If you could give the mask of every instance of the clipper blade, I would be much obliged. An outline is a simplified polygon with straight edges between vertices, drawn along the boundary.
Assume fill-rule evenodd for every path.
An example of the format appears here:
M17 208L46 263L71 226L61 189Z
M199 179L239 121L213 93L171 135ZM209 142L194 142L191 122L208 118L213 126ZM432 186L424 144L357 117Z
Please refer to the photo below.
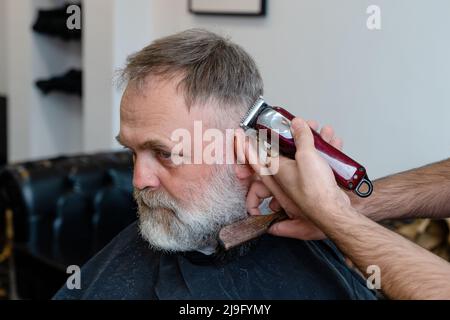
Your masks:
M240 126L245 131L253 127L253 125L261 111L265 109L268 105L264 100L262 96L260 96L256 101L249 109L241 121Z

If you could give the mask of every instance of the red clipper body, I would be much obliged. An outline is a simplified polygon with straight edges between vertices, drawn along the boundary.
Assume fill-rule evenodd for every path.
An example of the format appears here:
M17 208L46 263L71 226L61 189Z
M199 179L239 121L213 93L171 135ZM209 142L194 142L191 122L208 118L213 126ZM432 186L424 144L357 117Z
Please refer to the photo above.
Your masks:
M261 96L250 109L241 122L241 126L244 130L253 129L267 129L269 140L273 130L279 137L279 149L280 153L294 160L296 151L295 143L290 130L290 124L294 116L283 108L271 106L266 103ZM372 193L373 187L371 182L367 176L365 168L357 162L346 155L323 140L315 130L311 130L313 134L316 149L327 162L330 166L335 176L337 183L342 187L346 189L351 190L361 197L367 197ZM362 191L365 186L366 191Z

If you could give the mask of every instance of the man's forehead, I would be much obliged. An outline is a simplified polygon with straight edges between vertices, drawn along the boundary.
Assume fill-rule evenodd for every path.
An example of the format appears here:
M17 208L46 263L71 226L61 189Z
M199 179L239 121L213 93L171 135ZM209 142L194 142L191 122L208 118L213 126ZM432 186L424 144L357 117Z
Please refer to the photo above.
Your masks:
M161 140L169 141L173 132L178 129L185 129L193 133L195 121L201 121L207 127L212 116L211 109L193 106L188 110L183 94L176 90L176 83L163 83L156 86L145 87L139 90L134 87L127 87L123 96L121 106L120 140L124 141L130 139L134 140L146 137L156 136Z
M131 84L127 86L121 101L121 121L139 122L140 120L158 122L166 122L171 119L175 121L186 118L189 113L183 97L176 89L174 82L164 81L160 82L150 81L148 83L139 87Z
M124 112L128 116L138 115L142 114L163 113L172 114L176 113L181 114L187 114L188 111L183 94L177 90L176 82L172 81L164 81L158 82L154 80L138 86L131 84L128 85L123 95L121 103L121 112Z

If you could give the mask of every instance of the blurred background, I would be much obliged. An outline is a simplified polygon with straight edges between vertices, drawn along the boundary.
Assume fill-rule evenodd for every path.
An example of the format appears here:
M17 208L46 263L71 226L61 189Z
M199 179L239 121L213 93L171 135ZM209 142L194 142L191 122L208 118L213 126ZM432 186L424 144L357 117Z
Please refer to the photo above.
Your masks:
M69 30L66 25L68 1L50 0L0 0L0 165L5 166L0 175L0 298L48 299L65 282L67 265L83 263L135 218L135 210L131 195L131 162L128 154L120 150L114 139L119 130L119 105L122 92L112 84L116 71L123 66L127 56L160 37L193 27L201 27L228 36L247 50L257 62L265 82L265 97L268 102L285 107L295 114L333 126L344 140L346 152L365 165L372 179L447 158L450 154L450 2L446 0L253 0L231 1L224 10L223 0L92 0L72 1L82 11L81 29ZM404 234L439 254L448 258L448 226L446 222L415 221L407 225ZM375 12L368 10L373 4L378 8L379 28L371 29L367 24Z

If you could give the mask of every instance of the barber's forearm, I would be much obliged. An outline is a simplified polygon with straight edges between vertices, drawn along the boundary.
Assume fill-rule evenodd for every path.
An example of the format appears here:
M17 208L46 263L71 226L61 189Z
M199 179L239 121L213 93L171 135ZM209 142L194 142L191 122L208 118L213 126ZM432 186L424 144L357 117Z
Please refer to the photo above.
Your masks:
M450 299L450 264L442 259L389 230L372 221L352 208L340 207L342 208L333 208L323 213L316 213L309 217L330 239L334 241L341 251L353 261L362 272L366 272L368 265L377 265L381 271L381 289L386 296L393 299Z
M370 197L362 199L352 195L350 196L353 206L360 212L374 221L380 221L386 219L419 218L439 218L450 217L450 158L443 161L376 180L374 183L374 192Z

